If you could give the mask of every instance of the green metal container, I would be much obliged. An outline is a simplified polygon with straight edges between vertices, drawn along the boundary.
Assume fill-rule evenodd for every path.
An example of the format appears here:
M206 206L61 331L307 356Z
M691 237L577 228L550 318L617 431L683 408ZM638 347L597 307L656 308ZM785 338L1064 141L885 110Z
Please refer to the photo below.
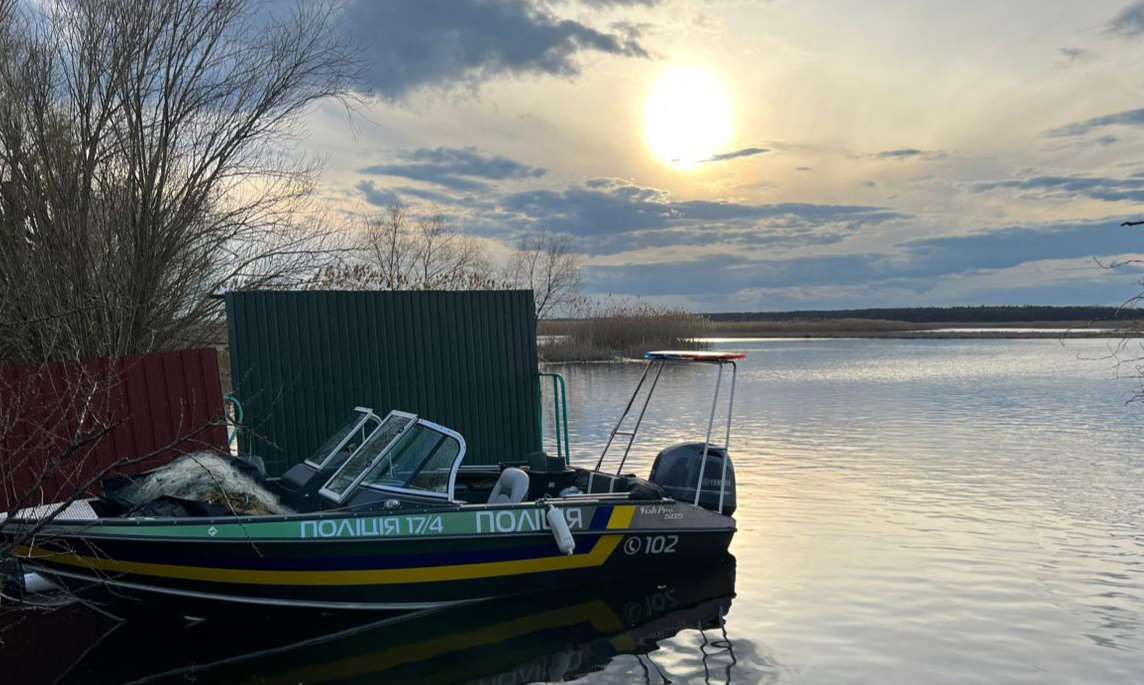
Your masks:
M233 387L246 413L239 444L241 453L261 455L273 475L306 458L345 418L354 406L368 406L383 414L391 409L406 410L459 431L468 443L467 465L519 461L542 447L537 402L538 393L536 323L532 291L287 292L255 291L226 294Z

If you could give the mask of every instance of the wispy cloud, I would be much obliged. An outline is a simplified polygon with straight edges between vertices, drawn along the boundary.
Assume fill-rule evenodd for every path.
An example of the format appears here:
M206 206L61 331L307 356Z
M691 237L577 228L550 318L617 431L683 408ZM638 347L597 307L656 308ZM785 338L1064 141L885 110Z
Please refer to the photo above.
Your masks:
M704 163L719 162L748 157L756 156L768 153L770 149L759 147L746 147L741 149L713 155L706 159L700 161Z
M674 295L693 297L769 288L791 291L808 287L828 286L832 288L867 285L882 291L889 283L922 291L932 288L940 279L955 276L970 276L988 271L1009 269L1047 260L1062 260L1144 251L1144 235L1129 233L1115 221L1018 226L970 235L911 241L890 247L886 252L756 259L745 255L706 255L686 260L616 266L596 266L586 269L586 280L593 291L663 296Z
M619 7L641 6L646 7L653 7L661 3L661 0L580 0L581 3L590 7L600 8Z
M464 203L464 198L430 189L405 185L401 185L389 188L380 188L373 181L362 180L354 187L368 204L381 207L388 207L399 201L404 201L411 197L437 205L456 205Z
M1082 48L1070 47L1063 47L1058 49L1058 52L1063 58L1066 63L1071 64L1090 59L1092 55L1091 51Z
M1124 37L1133 37L1144 34L1144 2L1138 1L1125 7L1106 24L1105 32L1118 35Z
M367 203L375 206L384 207L392 205L399 200L398 194L391 190L377 187L374 182L367 180L362 180L354 186Z
M1144 176L1136 175L1122 178L1079 176L1038 176L1025 179L1011 179L976 183L973 187L977 192L986 192L1001 189L1015 190L1027 194L1045 197L1058 197L1071 198L1084 197L1105 201L1121 201L1144 202Z
M459 191L482 191L490 189L489 181L540 178L546 173L545 169L524 164L500 155L488 155L473 147L459 148L437 147L398 152L397 161L368 166L359 171L363 174L398 177L432 184Z
M1091 132L1113 126L1126 126L1133 127L1144 126L1144 107L1091 118L1071 123L1045 131L1043 135L1047 137L1054 138L1082 136Z
M933 150L929 151L916 148L899 148L879 152L873 155L875 158L885 160L896 160L900 161L914 159L933 160L942 159L948 156L946 152L938 150Z
M676 201L665 191L618 181L603 185L600 179L595 186L574 186L561 190L538 190L509 194L500 199L499 204L504 210L556 231L582 236L612 235L625 232L676 227L692 224L707 225L719 222L756 221L780 219L814 223L843 222L882 222L906 217L903 213L880 207L856 205L832 205L804 203L754 204L708 200Z

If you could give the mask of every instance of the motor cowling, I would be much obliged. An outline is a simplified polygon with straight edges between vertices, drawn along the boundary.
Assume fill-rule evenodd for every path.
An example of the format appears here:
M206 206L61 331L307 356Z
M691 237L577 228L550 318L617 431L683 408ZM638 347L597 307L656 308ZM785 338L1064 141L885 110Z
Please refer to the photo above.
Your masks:
M694 502L704 453L704 443L681 443L664 449L657 456L651 470L650 480L660 486L671 498L685 502ZM699 501L699 506L719 513L720 485L723 484L723 501L722 514L732 516L737 506L734 468L730 458L722 447L708 446ZM726 462L726 481L722 481L724 462Z

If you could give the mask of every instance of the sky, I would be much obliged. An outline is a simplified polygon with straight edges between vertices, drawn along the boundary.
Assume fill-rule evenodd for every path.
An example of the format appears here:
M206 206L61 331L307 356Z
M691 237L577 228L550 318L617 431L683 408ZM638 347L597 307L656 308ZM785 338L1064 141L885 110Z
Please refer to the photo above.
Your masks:
M1122 220L1144 218L1144 2L1077 0L758 0L348 0L342 7L342 30L363 64L355 88L363 97L352 113L332 102L310 113L298 150L323 163L319 192L331 205L365 215L399 200L417 211L440 211L499 255L534 230L567 234L583 258L583 292L709 312L978 304L1117 304L1138 293L1142 269L1116 263L1144 256L1144 228L1121 228Z

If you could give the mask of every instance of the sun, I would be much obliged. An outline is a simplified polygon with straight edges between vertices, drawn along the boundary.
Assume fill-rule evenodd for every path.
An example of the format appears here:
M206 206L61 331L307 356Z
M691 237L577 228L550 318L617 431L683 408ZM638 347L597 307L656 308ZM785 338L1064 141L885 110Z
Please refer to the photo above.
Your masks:
M730 103L722 84L708 72L700 69L673 69L664 73L653 86L646 101L645 112L645 139L652 153L660 160L678 169L691 169L704 160L709 159L730 141L732 133L732 116Z

